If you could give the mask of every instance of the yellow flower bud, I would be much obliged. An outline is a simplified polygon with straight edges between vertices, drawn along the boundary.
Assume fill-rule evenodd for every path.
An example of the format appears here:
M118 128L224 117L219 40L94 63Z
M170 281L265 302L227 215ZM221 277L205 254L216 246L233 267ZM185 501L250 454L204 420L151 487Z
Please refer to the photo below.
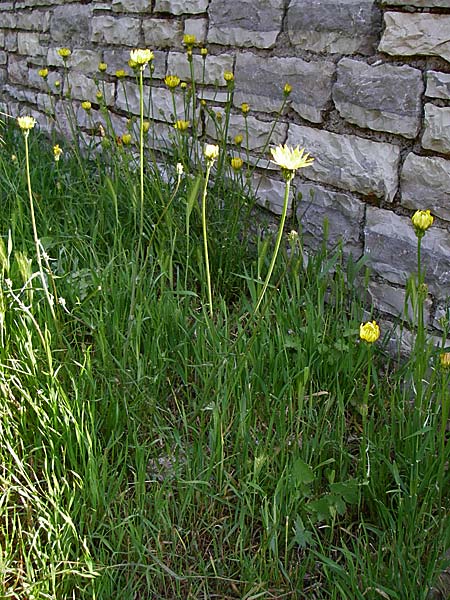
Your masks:
M442 368L446 369L450 369L450 352L440 353L440 363Z
M207 58L206 57L208 53L208 49L206 47L202 47L200 50L200 53L203 58Z
M250 108L248 103L242 103L241 106L241 110L244 115L247 115L248 111L249 113Z
M143 121L143 129L144 133L147 133L149 131L150 127L150 122L148 121Z
M180 87L181 89L185 90L187 87L187 83L185 82L181 82Z
M127 146L131 144L132 140L132 135L130 134L123 134L121 138L123 145L125 145Z
M234 143L239 146L240 145L242 144L243 140L243 136L240 134L239 134L234 137Z
M92 106L91 102L89 101L84 101L81 103L81 107L87 112L89 112L91 110Z
M38 70L38 75L45 80L48 76L48 70L47 68L43 68L43 69Z
M292 86L288 83L286 83L283 90L284 95L287 96L292 92Z
M96 96L97 100L101 101L103 98L103 94L99 89L96 93Z
M57 51L59 56L64 60L68 58L71 54L71 50L68 48L61 48Z
M412 222L415 229L417 235L423 235L428 228L433 224L434 219L429 210L417 210L414 214L412 218Z
M223 76L225 80L227 83L235 81L234 80L234 74L230 71L225 71Z
M180 131L185 131L190 127L190 123L189 121L181 120L177 120L175 124L174 123L174 128Z
M125 78L126 74L125 70L121 69L115 72L116 77L119 79Z
M376 321L371 321L373 322L368 322L360 325L360 338L365 341L369 343L373 343L377 341L380 335L380 329Z
M231 160L231 166L233 170L237 172L241 170L243 166L243 162L242 158L238 157L233 157Z
M174 75L167 75L164 80L164 81L166 85L169 89L175 89L180 83L180 79L178 76Z
M107 64L103 62L100 62L98 66L98 70L101 72L105 72L107 69Z

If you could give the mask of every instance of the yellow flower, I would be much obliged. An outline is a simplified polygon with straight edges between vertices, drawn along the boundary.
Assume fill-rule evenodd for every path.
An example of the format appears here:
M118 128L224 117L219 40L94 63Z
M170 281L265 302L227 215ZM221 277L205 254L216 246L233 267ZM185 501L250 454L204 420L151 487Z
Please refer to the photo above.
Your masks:
M243 140L243 136L240 134L239 134L234 137L234 143L239 146L240 145L242 144Z
M57 51L59 55L59 56L63 58L64 59L68 58L71 54L71 50L68 48L61 48Z
M248 103L242 103L241 106L241 110L244 115L245 115L249 112L250 108Z
M27 133L35 126L36 122L36 120L31 116L23 116L17 118L17 122L20 128L23 132Z
M57 144L53 146L53 150L54 158L55 162L59 162L60 156L62 155L63 151L58 144Z
M291 242L295 242L297 239L298 241L299 236L298 232L295 230L291 230L288 235L288 240Z
M196 43L196 37L195 35L185 34L183 38L183 42L187 47L191 49Z
M202 47L200 50L200 53L203 58L207 58L206 57L208 53L208 49L206 47Z
M150 122L148 121L143 121L143 129L144 133L147 133L149 131L150 127Z
M210 144L206 144L204 148L204 155L207 160L211 162L213 162L218 158L219 152L219 146L217 145Z
M87 112L89 112L91 110L92 106L90 101L84 101L81 103L81 107Z
M373 343L377 341L380 335L380 329L376 321L371 321L373 322L368 322L360 325L360 338L365 341L369 343Z
M98 66L98 70L101 72L105 72L107 69L107 64L103 62L100 62Z
M101 101L103 98L103 94L99 89L96 93L96 96L97 100Z
M231 166L233 170L237 172L241 170L243 166L243 162L242 158L238 157L233 157L231 160Z
M180 79L178 76L174 75L167 75L164 80L164 81L166 85L169 89L175 89L180 83Z
M430 210L417 210L414 214L412 218L412 222L415 229L417 235L423 235L428 228L433 224L434 219L432 215L430 214Z
M270 150L273 158L272 162L276 164L285 172L293 174L298 169L309 166L313 162L314 158L309 158L309 153L305 153L305 149L300 149L299 146L291 148L286 145L280 145Z
M59 88L61 84L59 80L57 80L54 82L54 86L57 88Z
M446 369L450 369L450 352L445 352L440 354L440 363L442 368Z
M292 86L288 83L286 83L283 90L284 95L287 96L292 92Z
M190 122L189 121L181 120L177 120L175 124L174 123L174 128L180 131L185 131L189 128L190 124Z
M115 72L115 74L118 79L122 79L122 78L126 77L126 73L125 70L121 69Z
M187 87L187 83L185 82L181 82L180 87L181 89L185 90Z
M220 122L222 121L223 116L221 112L217 111L215 114L217 121Z
M154 56L153 52L148 49L135 49L130 51L130 60L138 66L142 71L147 64L153 60Z
M226 82L233 82L234 80L234 74L230 71L225 71L223 76Z
M46 79L48 75L48 70L47 68L43 68L43 69L38 70L38 74L41 78Z
M121 138L123 145L130 145L132 141L132 135L130 134L123 134Z
M136 62L130 58L127 63L128 65L131 69L135 69L138 66Z

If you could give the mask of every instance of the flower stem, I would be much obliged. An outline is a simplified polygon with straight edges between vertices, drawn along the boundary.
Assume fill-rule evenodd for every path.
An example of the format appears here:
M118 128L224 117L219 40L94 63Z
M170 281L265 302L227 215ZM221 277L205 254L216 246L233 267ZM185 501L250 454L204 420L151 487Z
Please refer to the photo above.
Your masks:
M203 234L204 248L205 262L207 282L209 310L211 318L213 318L213 309L212 296L211 283L209 263L208 246L207 236L206 221L206 210L207 188L211 169L212 165L212 161L207 161L207 165L204 186L202 198L202 224Z

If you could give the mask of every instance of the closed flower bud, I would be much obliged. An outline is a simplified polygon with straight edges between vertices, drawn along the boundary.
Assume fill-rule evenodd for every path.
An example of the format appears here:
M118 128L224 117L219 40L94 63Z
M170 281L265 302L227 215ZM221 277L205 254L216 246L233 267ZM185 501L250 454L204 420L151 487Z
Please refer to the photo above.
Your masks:
M48 70L47 68L43 68L38 71L38 75L45 80L48 76Z
M234 137L234 143L239 146L240 145L242 144L243 140L243 136L240 134L239 134Z
M132 140L132 135L130 134L123 134L121 138L123 145L127 146L131 144Z
M365 341L369 343L373 343L377 341L380 335L380 329L376 321L371 321L373 322L368 322L360 325L360 338Z
M89 112L91 110L92 106L91 102L89 101L84 101L81 103L81 107L87 112Z
M234 80L234 74L230 71L225 71L223 76L225 81L228 83L229 82L233 82Z
M119 79L125 78L126 74L125 70L121 69L115 72L116 77Z
M429 210L417 210L414 214L412 218L412 222L415 229L416 235L423 236L426 231L433 223L434 219Z
M107 64L103 62L100 62L98 66L98 70L101 72L105 72L107 69Z
M292 92L292 86L288 83L286 83L283 90L284 95L287 96Z
M164 81L166 85L169 89L175 89L180 83L180 79L178 76L174 75L167 75L164 80Z
M244 115L247 115L248 111L249 113L250 108L248 103L242 103L241 106L241 110Z
M71 50L68 48L61 48L57 51L59 56L64 60L68 58L71 54Z
M243 166L243 162L242 158L238 157L233 157L231 160L231 166L234 171L237 172L241 170Z

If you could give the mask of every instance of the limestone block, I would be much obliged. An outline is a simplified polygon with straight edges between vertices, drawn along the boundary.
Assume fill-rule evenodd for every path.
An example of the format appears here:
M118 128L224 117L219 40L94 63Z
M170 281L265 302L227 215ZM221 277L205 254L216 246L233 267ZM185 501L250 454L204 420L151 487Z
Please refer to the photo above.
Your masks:
M381 13L375 0L338 0L334 2L327 0L292 0L287 11L287 31L292 44L301 48L315 52L343 53L350 54L354 53L371 54L374 50L378 41L378 35L381 29Z
M431 7L450 8L450 0L381 0L381 4L386 5L411 7L409 6L422 7Z
M225 2L221 0L211 0L208 12L210 22L208 36L208 42L231 46L265 48L273 47L282 27L284 0L242 0L238 2Z
M433 98L440 98L450 100L450 74L436 71L426 71L426 96Z
M450 161L437 157L422 157L410 152L404 162L400 178L402 205L414 211L419 209L423 210L430 209L433 215L450 222Z
M6 51L11 52L16 52L17 50L17 33L12 31L5 33L5 40L4 47Z
M2 65L6 65L7 61L7 53L2 50L0 50L0 64Z
M292 86L292 91L289 97L290 106L302 117L312 122L318 123L323 120L322 113L331 97L331 86L335 68L334 63L321 60L308 62L300 58L268 58L257 56L249 52L237 54L235 74L236 82L234 101L237 106L244 102L249 103L255 110L265 112L279 112L283 99L283 89L286 82Z
M332 185L345 190L361 192L361 194L383 198L387 201L392 201L398 188L398 177L397 172L400 156L400 151L398 147L387 143L372 141L351 135L342 135L316 129L290 124L289 129L288 141L290 145L305 147L315 159L311 166L301 170L301 175L308 179Z
M422 71L406 66L395 66L386 64L371 66L361 61L344 58L338 63L337 80L333 88L333 98L336 108L344 119L363 128L400 134L408 138L415 138L419 132L421 115L421 96L423 92Z
M424 133L422 137L422 145L424 148L447 154L450 154L450 107L438 107L431 104L425 104L424 129Z
M117 70L124 70L130 76L135 76L127 64L130 57L130 51L128 50L117 49L111 50L107 49L104 53L104 61L107 65L107 74L114 76ZM163 78L166 71L166 53L162 51L154 51L154 58L152 62L153 72L147 67L143 72L144 79L152 78L159 79Z
M268 210L277 215L281 215L282 211L285 185L283 181L269 176L265 173L259 173L255 172L252 176L251 181L251 190L255 193L258 205ZM292 202L290 197L289 204L288 213L290 213Z
M5 35L4 31L0 31L0 48L4 48L5 46Z
M96 103L96 93L99 88L93 79L81 73L73 71L68 74L71 90L71 96L82 101L88 100L92 103ZM104 94L104 99L107 105L111 105L113 103L114 95L114 83L104 83L104 87L101 88Z
M407 318L411 323L416 321L410 300L405 308L406 298L406 292L404 288L395 288L384 282L370 281L367 290L370 300L376 310L394 317L401 317L403 320L405 316L405 309L406 307ZM425 299L424 306L424 322L427 326L430 320L430 311L432 304L431 298L429 296Z
M189 0L189 3L184 0L155 0L154 12L166 12L174 15L189 14L197 14L205 12L208 10L208 0Z
M27 102L35 104L36 100L36 92L26 89L22 87L17 88L14 86L9 85L5 85L3 89L11 98L20 102Z
M11 83L17 83L22 84L27 81L28 74L28 70L27 59L21 56L10 55L8 61L8 77Z
M384 14L385 24L385 30L378 49L382 52L392 55L406 56L421 55L438 56L450 62L450 14L387 12Z
M146 45L152 48L167 48L180 45L182 41L183 33L183 26L180 21L154 18L148 18L143 21L143 26L144 40Z
M152 102L151 106L148 106L149 88L144 85L144 109L146 118L153 118L160 121L164 121L172 123L175 121L174 111L171 92L166 88L152 88L151 98ZM135 115L139 115L140 110L139 105L139 86L131 82L125 82L125 91L122 85L118 87L116 105L117 108ZM183 104L180 97L180 101L176 101L177 111L176 119L185 119L185 114Z
M22 32L18 32L18 37L17 41L18 45L18 50L19 54L20 54L32 57L33 56L46 55L47 50L41 46L40 40L39 33L29 32Z
M390 211L373 207L367 205L365 232L365 252L369 258L372 271L377 275L394 284L404 285L411 274L416 273L417 267L417 239L410 218L399 216ZM429 292L441 298L450 294L450 239L447 231L439 229L433 225L422 239L422 264L425 270L425 280L429 287Z
M34 11L21 12L17 12L15 27L22 30L32 30L42 32L48 31L50 22L50 11L38 11L34 10Z
M59 42L64 45L76 45L81 42L88 42L90 35L90 24L92 17L92 11L91 6L77 3L72 5L64 3L64 4L55 8L50 23L50 29L51 37L53 42Z
M16 12L2 12L2 14L1 27L7 29L15 29L17 26L17 16Z
M189 35L194 35L198 43L204 43L206 39L208 26L208 20L203 18L193 18L184 20L184 34Z
M296 210L298 219L301 224L305 245L316 250L320 247L324 239L324 220L328 220L328 245L335 248L341 239L344 254L348 255L352 254L356 259L362 255L361 229L364 216L364 203L348 193L331 191L321 186L302 182L298 182L295 190L301 194L301 199L297 204Z
M93 17L92 22L92 30L91 41L101 43L116 45L123 45L131 47L136 47L136 42L139 38L140 30L140 19L131 17L119 17L104 15L97 17Z
M208 54L205 61L205 73L204 80L205 84L212 85L225 86L226 84L223 76L225 71L233 71L233 57L225 54L217 56ZM191 77L189 64L185 53L177 52L172 52L168 54L167 73L178 75L183 81L190 81ZM193 55L193 63L195 80L198 84L202 81L203 67L204 59L199 55Z
M132 12L138 12L147 13L151 12L151 0L112 0L112 10L115 12L125 12L123 13Z
M266 146L268 135L272 126L271 122L263 121L252 116L247 116L248 136L248 147L249 151L260 150ZM245 127L242 115L231 114L230 117L228 139L231 143L235 136L239 134L243 135L244 139L243 146L245 146ZM279 122L276 125L271 138L273 144L277 145L282 143L286 137L287 129L287 124ZM209 136L217 139L218 136L212 121L208 119L207 126L207 132Z

